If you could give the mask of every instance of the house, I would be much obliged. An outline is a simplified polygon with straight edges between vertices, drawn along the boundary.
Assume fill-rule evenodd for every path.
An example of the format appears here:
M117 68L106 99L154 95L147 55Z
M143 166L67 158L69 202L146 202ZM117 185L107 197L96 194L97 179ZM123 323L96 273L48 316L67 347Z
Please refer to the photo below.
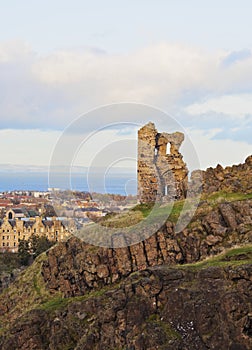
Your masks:
M70 231L66 223L59 220L55 217L43 219L39 216L30 216L26 217L24 212L20 209L11 209L7 211L5 216L0 222L0 252L8 251L13 252L17 252L18 250L19 241L22 239L29 239L33 234L41 236L44 235L51 241L63 241L70 235Z

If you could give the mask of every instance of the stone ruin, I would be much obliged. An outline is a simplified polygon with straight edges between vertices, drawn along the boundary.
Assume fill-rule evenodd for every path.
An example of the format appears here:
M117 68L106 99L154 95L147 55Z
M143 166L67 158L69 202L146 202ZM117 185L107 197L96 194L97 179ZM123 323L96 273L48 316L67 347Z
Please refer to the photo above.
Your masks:
M168 202L174 200L184 199L186 196L188 185L188 170L186 164L183 160L183 155L178 151L184 139L184 134L180 132L170 133L158 133L155 127L154 123L150 122L138 130L138 198L141 203L146 203L159 201L162 202Z

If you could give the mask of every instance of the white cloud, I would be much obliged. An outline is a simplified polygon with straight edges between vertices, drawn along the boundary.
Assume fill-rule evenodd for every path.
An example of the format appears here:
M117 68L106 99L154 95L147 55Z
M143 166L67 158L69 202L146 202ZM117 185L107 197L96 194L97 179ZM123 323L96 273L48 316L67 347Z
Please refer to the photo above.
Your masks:
M0 45L0 84L1 98L0 127L8 129L20 128L26 130L1 130L0 148L8 150L8 154L3 152L0 163L18 163L27 164L31 163L48 164L53 145L59 132L49 130L64 128L76 117L99 105L130 101L156 106L172 114L181 115L180 121L185 122L194 129L192 133L203 167L220 162L229 164L242 161L245 155L249 154L249 145L243 141L243 135L248 129L248 120L237 126L237 115L241 118L247 114L252 114L252 81L251 77L252 67L252 58L248 50L245 58L230 61L233 52L218 51L210 52L194 47L183 45L164 43L153 45L125 54L112 54L93 49L57 51L46 56L35 54L29 46L20 42L8 42ZM99 118L87 118L86 131L91 130L100 123ZM221 137L226 132L230 140L216 139L216 128L223 129ZM99 117L105 122L111 122L111 115L109 110ZM130 114L126 120L145 122L146 115L137 120L135 114ZM225 127L220 125L222 121L216 122L217 113L225 114ZM113 115L113 121L125 121L126 113ZM229 65L222 64L229 56ZM215 112L215 119L211 117L211 112ZM169 132L169 125L163 129ZM207 115L201 119L201 114Z
M149 98L153 101L165 97L173 101L180 96L184 89L193 88L199 86L215 71L220 59L219 54L215 55L211 55L199 49L178 45L171 45L163 43L163 44L151 46L128 54L116 55L102 54L98 54L94 51L76 52L57 52L46 57L41 58L33 64L32 69L34 75L39 81L54 87L62 86L66 89L72 89L75 84L74 92L79 96L88 92L91 94L92 90L96 92L98 98L101 98L102 102L108 102L131 99L143 102L147 102Z
M2 42L0 45L0 64L3 63L7 63L17 61L26 60L24 59L29 60L29 58L33 56L33 52L31 47L26 43L22 41L18 40L12 40L14 41L10 41Z
M224 95L215 98L211 98L201 103L195 103L185 108L186 112L192 115L200 115L213 112L216 113L222 113L228 115L232 117L243 117L249 114L252 114L252 93L245 93L243 94Z
M236 61L226 66L222 64L232 53L221 51L210 52L194 47L176 44L162 43L150 46L125 54L110 54L94 49L57 51L47 55L36 55L28 45L17 42L0 44L0 87L2 94L0 121L2 127L45 128L63 128L75 117L97 106L118 102L130 101L155 105L171 113L180 110L181 106L194 105L196 101L209 99L214 104L220 97L246 90L251 91L252 85L251 73L252 69L252 57ZM236 100L232 100L229 110L233 109L231 104L236 104ZM242 105L239 113L243 113ZM233 107L238 109L238 105Z

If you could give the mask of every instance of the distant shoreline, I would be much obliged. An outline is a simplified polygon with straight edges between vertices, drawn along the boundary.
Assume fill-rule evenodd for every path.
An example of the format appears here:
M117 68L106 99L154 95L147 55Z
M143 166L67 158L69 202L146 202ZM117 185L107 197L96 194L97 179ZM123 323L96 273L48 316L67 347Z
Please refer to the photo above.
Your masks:
M104 185L104 178L96 174L91 178L91 183L87 184L87 178L84 174L72 173L71 178L65 173L59 173L53 176L54 183L48 183L48 172L23 172L0 172L0 192L9 191L47 191L49 187L59 188L63 190L69 189L73 190L103 193L119 194L123 195L130 194L135 195L137 191L136 174L132 173L126 174L113 174L105 178L105 188ZM125 190L125 185L126 183L127 192Z

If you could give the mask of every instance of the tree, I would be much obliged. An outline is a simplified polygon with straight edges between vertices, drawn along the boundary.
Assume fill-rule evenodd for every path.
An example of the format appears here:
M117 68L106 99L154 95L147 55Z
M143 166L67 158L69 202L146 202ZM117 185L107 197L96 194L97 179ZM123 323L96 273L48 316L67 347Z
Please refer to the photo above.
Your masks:
M29 242L26 240L22 239L19 241L18 252L18 256L22 265L28 265L29 261L29 260L31 256L29 252Z
M51 247L57 242L53 241L49 241L47 237L45 235L41 236L36 235L32 235L28 240L21 239L19 242L18 252L18 256L20 260L23 265L28 265L30 260L34 259L43 252L47 250Z
M30 252L34 258L35 258L43 252L47 250L51 247L57 242L53 241L49 241L49 240L45 235L41 236L35 235L33 235L29 238L28 243L29 241Z

